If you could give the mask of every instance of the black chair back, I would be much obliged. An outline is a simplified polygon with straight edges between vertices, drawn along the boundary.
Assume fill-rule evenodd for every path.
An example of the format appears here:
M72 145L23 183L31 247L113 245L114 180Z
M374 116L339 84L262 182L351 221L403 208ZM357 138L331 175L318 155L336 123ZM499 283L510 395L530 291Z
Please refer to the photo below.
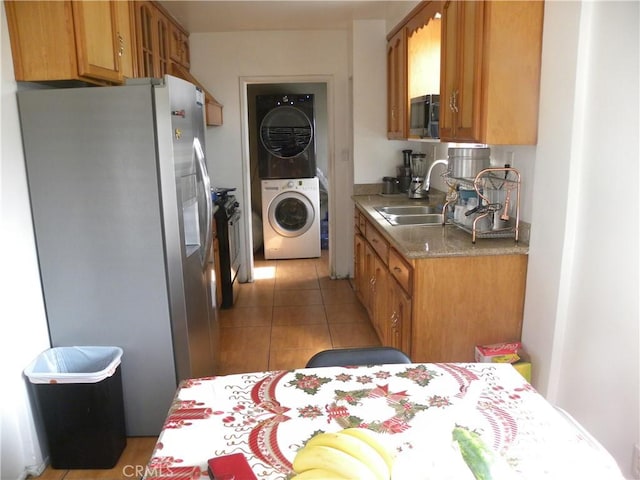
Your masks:
M411 359L401 350L391 347L366 347L360 348L331 349L319 352L310 358L306 365L306 368L336 366L358 366L388 364L403 364L412 363Z

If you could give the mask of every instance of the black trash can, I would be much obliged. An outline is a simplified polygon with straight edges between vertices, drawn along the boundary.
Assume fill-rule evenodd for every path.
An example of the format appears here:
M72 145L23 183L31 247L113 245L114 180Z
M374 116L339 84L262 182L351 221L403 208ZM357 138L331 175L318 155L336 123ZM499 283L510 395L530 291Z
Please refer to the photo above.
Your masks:
M51 467L58 469L109 469L116 465L126 445L124 406L120 363L123 350L118 347L96 346L56 347L42 352L25 370L25 374L29 379L34 398L41 415L49 448Z

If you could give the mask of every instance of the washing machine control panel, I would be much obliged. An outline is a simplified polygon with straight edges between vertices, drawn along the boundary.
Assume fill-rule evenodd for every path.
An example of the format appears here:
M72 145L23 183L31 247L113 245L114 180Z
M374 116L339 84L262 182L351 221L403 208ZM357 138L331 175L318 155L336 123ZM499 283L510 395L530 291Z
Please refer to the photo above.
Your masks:
M318 189L318 184L317 186L316 181L313 177L309 179L306 178L302 179L292 179L284 181L281 185L280 188L281 191L288 190L311 190Z

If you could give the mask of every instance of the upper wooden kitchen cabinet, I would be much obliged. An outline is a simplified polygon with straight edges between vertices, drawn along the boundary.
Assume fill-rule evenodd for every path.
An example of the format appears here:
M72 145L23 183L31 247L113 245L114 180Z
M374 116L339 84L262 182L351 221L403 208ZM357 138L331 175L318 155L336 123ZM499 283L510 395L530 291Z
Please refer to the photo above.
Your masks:
M135 17L137 36L138 67L140 76L159 78L170 73L170 23L168 17L153 3L149 1L135 1Z
M507 2L503 1L449 1L444 4L442 24L442 55L440 97L440 136L442 141L493 144L537 144L537 132L543 17L544 2L540 1Z
M121 84L126 73L132 73L132 65L123 67L123 60L131 59L131 31L128 25L121 23L123 12L115 1L74 2L68 1L4 1L10 36L16 81L44 82L49 81L80 81L99 84Z
M149 1L135 1L135 18L137 35L138 67L139 76L160 78L166 74L172 75L188 81L202 89L205 97L205 121L208 126L218 126L223 124L223 107L189 71L190 63L189 37L187 32L172 18L168 12L155 2Z
M421 3L408 14L387 36L387 138L392 139L407 139L410 135L410 111L409 106L410 98L439 92L440 44L440 22L439 17L443 1L428 1Z

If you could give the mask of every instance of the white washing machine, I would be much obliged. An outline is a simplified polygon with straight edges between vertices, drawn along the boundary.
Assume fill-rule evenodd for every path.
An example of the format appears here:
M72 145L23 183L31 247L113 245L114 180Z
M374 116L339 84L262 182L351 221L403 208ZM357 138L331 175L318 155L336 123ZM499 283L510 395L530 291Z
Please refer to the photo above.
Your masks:
M287 259L319 257L321 253L320 232L320 215L319 182L317 177L311 178L285 179L274 179L262 180L262 211L264 254L266 259Z

